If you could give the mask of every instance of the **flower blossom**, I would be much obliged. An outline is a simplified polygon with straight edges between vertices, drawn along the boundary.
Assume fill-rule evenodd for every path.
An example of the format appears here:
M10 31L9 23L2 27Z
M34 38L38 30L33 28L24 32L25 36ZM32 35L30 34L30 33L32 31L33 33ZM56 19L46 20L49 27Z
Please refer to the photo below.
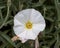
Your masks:
M23 43L30 39L33 40L35 40L40 32L44 30L46 25L45 26L45 21L43 16L42 16L40 12L34 9L27 9L23 10L17 13L14 18L14 28L13 26L14 32L19 38L22 42Z

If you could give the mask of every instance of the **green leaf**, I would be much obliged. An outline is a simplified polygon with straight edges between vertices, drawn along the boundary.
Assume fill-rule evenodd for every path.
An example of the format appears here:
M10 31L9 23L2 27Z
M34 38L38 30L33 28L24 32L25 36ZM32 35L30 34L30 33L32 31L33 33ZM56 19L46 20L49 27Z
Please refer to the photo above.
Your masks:
M40 1L36 3L32 3L32 7L37 7L42 6L45 1L46 0L38 0Z
M5 34L4 33L0 33L1 36L8 42L13 46L16 47L15 43L11 41L13 40L9 39L11 38L9 37Z
M59 22L60 20L60 4L58 4L58 0L55 0L55 5L57 12L57 14L58 18L57 16Z

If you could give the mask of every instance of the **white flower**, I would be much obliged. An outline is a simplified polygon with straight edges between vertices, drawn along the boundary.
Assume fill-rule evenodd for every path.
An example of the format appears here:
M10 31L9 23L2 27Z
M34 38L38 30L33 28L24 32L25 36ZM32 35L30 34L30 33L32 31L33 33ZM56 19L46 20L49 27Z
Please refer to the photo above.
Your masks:
M27 9L23 10L17 13L14 18L14 27L13 28L15 33L23 43L27 41L29 39L35 40L39 33L45 29L45 22L44 18L39 11L38 11L34 9Z

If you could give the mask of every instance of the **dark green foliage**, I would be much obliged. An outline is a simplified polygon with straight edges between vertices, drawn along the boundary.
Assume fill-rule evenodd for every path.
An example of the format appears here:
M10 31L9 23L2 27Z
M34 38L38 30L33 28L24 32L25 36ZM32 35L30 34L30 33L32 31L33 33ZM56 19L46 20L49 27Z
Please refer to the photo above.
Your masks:
M13 29L13 22L15 14L24 9L31 8L33 8L41 12L45 19L46 23L46 27L44 31L40 33L38 37L39 37L39 42L40 48L60 48L60 0L0 0L0 48L34 48L34 41L30 40L29 39L26 43L22 44L21 41L16 41L14 42L10 39L14 36L15 36Z

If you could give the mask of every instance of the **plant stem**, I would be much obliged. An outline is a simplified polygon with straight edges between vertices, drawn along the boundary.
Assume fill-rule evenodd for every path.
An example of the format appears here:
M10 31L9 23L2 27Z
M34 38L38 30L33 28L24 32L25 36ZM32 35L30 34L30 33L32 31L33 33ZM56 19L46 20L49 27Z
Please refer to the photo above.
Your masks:
M3 18L2 13L0 8L0 14L2 22L3 20Z
M5 19L0 27L0 29L4 26L6 21L8 20L9 12L10 7L11 3L11 0L8 0L7 3L7 14L5 18Z
M38 36L35 41L35 48L39 48L39 45Z
M19 10L21 11L23 7L23 2L22 4L19 0Z

